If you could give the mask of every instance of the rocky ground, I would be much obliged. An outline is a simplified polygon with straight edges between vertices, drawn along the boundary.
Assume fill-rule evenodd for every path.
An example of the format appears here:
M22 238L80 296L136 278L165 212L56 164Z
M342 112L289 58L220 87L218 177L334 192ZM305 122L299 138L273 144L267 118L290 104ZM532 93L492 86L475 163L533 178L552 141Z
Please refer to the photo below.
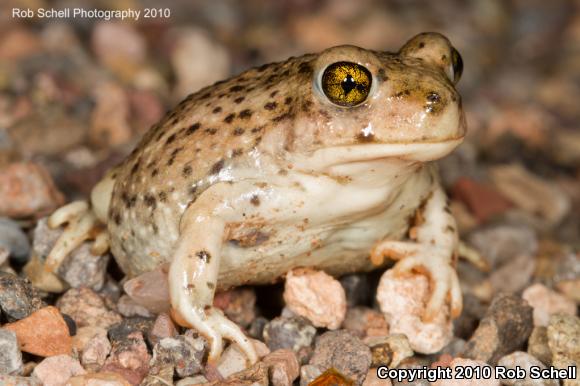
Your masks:
M8 3L1 6L0 46L0 383L24 385L118 385L271 384L275 385L390 384L375 377L380 364L399 369L474 366L579 368L580 360L580 254L580 4L576 1L389 1L293 0L278 2L216 1L173 3L171 17L120 23L81 19L54 21L9 19ZM389 273L355 274L336 279L318 271L300 270L290 273L285 284L237 289L216 295L215 304L252 336L261 361L247 370L241 353L230 345L216 367L205 366L206 342L193 331L179 327L167 316L162 269L128 282L109 255L93 256L88 243L77 249L58 272L70 287L50 294L33 267L44 258L62 230L48 228L46 216L65 202L86 197L104 172L128 154L142 134L187 93L249 67L338 44L353 43L369 48L395 50L409 37L426 29L445 33L464 56L465 72L459 86L470 130L465 143L439 166L463 240L487 259L490 268L485 272L462 260L458 267L464 298L464 312L451 324L444 313L430 324L420 318L429 289L423 276L400 282ZM67 7L71 1L14 0L9 7ZM503 385L558 385L558 380L507 380L500 380ZM492 380L437 380L436 385L501 384ZM153 2L128 0L114 3L119 8L143 8ZM109 7L113 1L82 1L83 6ZM579 380L566 380L565 385L579 385ZM426 386L426 380L407 383Z

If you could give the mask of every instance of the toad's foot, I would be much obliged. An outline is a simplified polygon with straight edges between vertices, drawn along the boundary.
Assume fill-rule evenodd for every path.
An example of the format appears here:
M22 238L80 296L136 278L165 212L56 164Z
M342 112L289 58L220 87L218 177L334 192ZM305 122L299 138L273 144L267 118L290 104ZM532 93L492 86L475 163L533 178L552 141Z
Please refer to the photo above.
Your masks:
M87 201L75 201L58 209L48 218L48 224L52 229L66 224L65 230L60 236L45 260L45 270L49 272L56 272L66 257L75 249L81 245L84 241L92 239L95 241L91 248L91 253L95 255L102 255L109 249L108 234L91 210Z
M178 320L183 322L196 330L210 342L210 349L208 357L208 365L216 364L222 353L223 349L223 339L227 339L238 345L245 354L252 365L258 360L255 349L252 343L235 323L231 321L218 309L214 307L209 307L205 310L201 310L196 308L192 308L186 298L184 304L179 305L180 311L172 309L172 315Z
M420 244L415 242L385 241L375 247L372 252L373 259L378 259L387 256L399 261L394 268L396 274L403 275L413 271L428 275L431 285L431 294L423 317L424 321L432 321L445 305L447 296L450 295L451 318L455 318L460 315L462 308L462 296L458 278L455 270L452 266L451 252L440 247Z

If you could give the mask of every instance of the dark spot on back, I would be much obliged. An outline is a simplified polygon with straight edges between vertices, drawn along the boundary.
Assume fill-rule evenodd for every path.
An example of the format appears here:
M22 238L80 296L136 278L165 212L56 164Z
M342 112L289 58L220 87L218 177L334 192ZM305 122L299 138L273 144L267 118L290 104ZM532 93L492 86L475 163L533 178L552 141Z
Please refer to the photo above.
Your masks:
M244 109L239 113L239 117L242 119L249 119L252 115L252 111L249 109Z
M192 134L199 129L200 125L201 126L199 122L197 122L192 125L188 127L187 131L185 133L186 135L190 135Z
M269 110L269 111L273 110L277 107L277 103L275 102L269 102L264 105L264 109Z
M225 160L221 159L215 163L211 168L210 170L210 174L217 174L221 171L224 166L224 161Z
M279 90L275 90L270 93L270 97L273 97L277 95L278 91Z
M419 48L424 48L425 44L424 42L420 42L419 44Z
M156 209L156 201L155 197L150 194L145 194L143 200L144 198L144 201L145 205L153 209Z
M137 161L133 166L130 173L133 175L134 174L138 171L139 165L139 161Z
M291 112L287 112L273 118L272 121L276 122L280 122L284 120L293 118L294 114L290 113Z
M159 200L162 202L166 202L167 200L167 193L163 191L162 190L159 194Z
M121 224L121 217L119 213L117 212L116 211L113 215L113 219L116 224L119 225Z
M182 172L183 177L189 177L192 173L192 169L191 165L187 165L183 167Z
M258 72L262 72L267 69L269 65L268 64L264 64L259 67L257 69Z
M222 111L222 109L219 105L218 107L216 107L211 111L215 114L216 113L218 113Z
M309 63L301 63L299 66L299 71L297 71L301 74L308 74L312 72L312 69Z
M166 143L167 145L173 142L176 138L176 134L175 133L171 135L167 138Z
M224 121L227 123L231 123L233 120L235 116L235 114L231 113L225 117Z
M214 135L217 131L217 129L215 128L208 128L204 131L207 133L211 135Z
M234 85L236 86L232 86L229 90L231 92L236 92L244 90L244 86L238 85Z
M284 103L287 105L289 105L292 101L292 97L287 96L285 99Z
M239 127L238 127L233 131L233 135L235 136L239 136L241 135L246 131L243 128Z
M232 157L236 157L240 156L243 152L243 150L239 148L233 150L231 155Z
M236 97L238 98L234 99L234 102L237 104L241 103L245 98L246 97L240 96L242 97Z
M152 170L151 175L153 177L157 176L159 171L158 170L157 168L156 168Z

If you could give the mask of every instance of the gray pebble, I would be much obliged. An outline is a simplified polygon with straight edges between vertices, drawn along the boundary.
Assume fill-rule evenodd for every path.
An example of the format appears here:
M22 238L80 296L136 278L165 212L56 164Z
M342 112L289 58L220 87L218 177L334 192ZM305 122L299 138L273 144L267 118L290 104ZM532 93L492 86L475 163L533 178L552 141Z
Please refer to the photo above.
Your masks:
M25 233L21 229L17 222L5 217L0 217L0 246L6 247L10 252L11 257L19 262L24 263L29 259L30 251L30 243Z
M21 374L23 369L23 364L21 352L18 346L17 339L15 333L6 329L0 329L0 374L17 375Z
M6 319L10 322L16 321L24 318L28 316L33 312L43 307L44 304L36 290L27 279L22 278L13 274L4 272L0 272L0 307Z
M367 374L372 362L371 350L358 338L352 335L347 330L340 330L336 331L329 331L317 338L314 353L309 363L323 369L334 368L342 374L355 381L358 386L362 384Z
M308 321L301 317L296 316L288 318L278 317L269 322L264 328L263 334L264 340L269 349L273 351L280 349L291 349L296 352L303 347L308 347L312 344L316 331L315 327Z

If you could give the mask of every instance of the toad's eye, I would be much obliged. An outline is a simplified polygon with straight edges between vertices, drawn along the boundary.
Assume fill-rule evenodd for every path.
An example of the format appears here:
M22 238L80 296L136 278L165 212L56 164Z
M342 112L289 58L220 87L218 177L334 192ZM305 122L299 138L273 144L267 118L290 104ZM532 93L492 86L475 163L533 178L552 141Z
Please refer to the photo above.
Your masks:
M355 106L365 101L369 93L371 85L372 79L371 73L364 67L355 63L349 62L337 62L327 67L322 75L321 86L324 93L331 102L337 105L348 107Z
M460 54L459 53L455 48L452 48L451 59L452 57L453 77L453 82L456 83L458 82L462 74L463 70L463 61Z

